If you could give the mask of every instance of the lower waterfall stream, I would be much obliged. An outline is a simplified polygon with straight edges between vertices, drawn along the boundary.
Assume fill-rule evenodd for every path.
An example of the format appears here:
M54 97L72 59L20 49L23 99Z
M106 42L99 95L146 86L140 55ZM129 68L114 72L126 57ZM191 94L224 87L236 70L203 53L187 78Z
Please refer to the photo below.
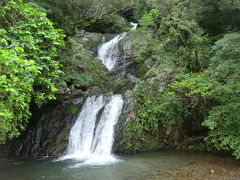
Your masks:
M111 71L114 67L115 66L118 59L119 53L118 46L118 42L123 39L126 35L128 33L124 32L120 34L115 36L114 38L107 42L101 45L98 50L98 57L107 68L107 69Z
M58 160L74 159L78 160L83 161L84 164L103 164L115 162L116 160L111 154L111 150L113 142L114 127L121 113L123 105L123 100L121 95L111 95L105 96L102 95L98 96L92 96L87 98L77 119L70 132L68 148L67 149L67 154Z

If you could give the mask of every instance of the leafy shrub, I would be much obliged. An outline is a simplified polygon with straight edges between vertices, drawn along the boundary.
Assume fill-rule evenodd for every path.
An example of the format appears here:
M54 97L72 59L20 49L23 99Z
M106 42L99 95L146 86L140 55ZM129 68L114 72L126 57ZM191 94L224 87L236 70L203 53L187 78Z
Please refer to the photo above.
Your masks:
M25 128L28 119L31 114L29 108L33 96L34 101L39 105L46 101L54 98L54 94L57 90L55 85L57 80L62 73L59 69L60 65L56 59L58 47L63 45L63 36L60 31L54 28L52 22L47 19L45 14L39 12L25 4L20 0L10 0L5 5L0 7L0 88L0 142L5 142L6 138L12 138L19 135L21 130Z
M219 150L231 150L236 157L240 159L240 119L239 113L240 105L240 82L239 84L240 77L240 73L239 69L240 65L240 33L232 33L226 35L221 39L216 42L212 49L213 56L210 62L210 67L208 68L209 74L212 78L216 79L220 84L215 88L214 93L217 102L207 118L203 124L205 126L209 128L210 132L207 141L211 141Z

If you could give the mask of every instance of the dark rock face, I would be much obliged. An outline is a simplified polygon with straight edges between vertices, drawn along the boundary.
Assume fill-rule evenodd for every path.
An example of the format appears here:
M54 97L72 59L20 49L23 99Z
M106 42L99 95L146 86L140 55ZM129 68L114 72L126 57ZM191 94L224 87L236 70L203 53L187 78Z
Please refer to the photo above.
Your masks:
M73 37L75 39L76 43L82 44L83 47L90 51L93 51L94 52L99 44L102 42L103 38L103 34L99 33L90 33L83 30L82 30Z
M117 74L122 75L127 75L129 74L135 76L136 74L136 63L130 60L131 54L132 53L131 49L132 47L131 40L125 40L123 39L119 44L119 55L117 63L115 69L113 70L117 72Z
M121 116L120 117L118 121L118 122L115 127L114 142L112 151L118 153L122 153L123 151L123 146L122 148L124 141L123 143L124 135L124 129L128 123L131 119L132 115L133 112L135 107L135 103L136 103L133 96L132 91L126 91L124 95L124 103Z
M18 138L6 144L3 149L9 155L15 157L30 158L43 158L57 156L62 155L65 151L67 147L68 140L68 136L71 128L76 118L77 112L84 100L80 98L69 101L61 102L56 102L50 103L44 106L40 110L36 107L32 108L33 115L30 122L28 129ZM73 107L77 107L74 113L73 111Z

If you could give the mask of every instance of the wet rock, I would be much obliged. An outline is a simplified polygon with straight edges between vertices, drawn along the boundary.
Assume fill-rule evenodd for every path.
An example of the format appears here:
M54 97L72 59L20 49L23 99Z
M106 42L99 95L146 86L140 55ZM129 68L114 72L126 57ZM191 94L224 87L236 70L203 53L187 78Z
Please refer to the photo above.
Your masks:
M123 75L131 74L131 75L135 76L136 72L136 63L133 61L131 61L132 49L131 51L132 46L130 38L129 40L127 35L123 40L120 41L119 46L119 55L118 60L114 69L118 74Z
M124 96L124 103L121 116L120 117L117 124L116 123L115 130L114 141L113 148L113 152L122 152L123 146L122 148L124 136L124 130L127 124L131 119L132 114L134 111L134 107L135 109L136 102L133 96L133 91L129 90L125 92L123 96Z
M76 43L82 44L83 48L85 48L86 49L94 52L95 51L97 46L102 43L104 35L100 33L88 32L87 32L83 30L82 30L73 37L75 39Z
M75 120L77 113L73 114L70 108L71 105L76 105L79 110L83 102L83 98L79 98L69 101L57 102L53 102L45 105L40 109L34 106L32 109L33 116L32 117L29 125L25 132L18 138L8 143L3 147L3 151L7 154L12 157L33 158L38 158L53 157L63 155L67 147L68 141L68 136L71 128Z
M74 88L71 88L71 89L67 87L66 89L65 87L65 89L61 87L61 88L56 94L58 98L58 99L67 100L72 99L83 96L86 94L80 89L76 89L73 85L72 87Z
M138 78L137 78L134 76L130 74L127 74L127 76L130 81L131 82L136 84L140 82L141 80Z

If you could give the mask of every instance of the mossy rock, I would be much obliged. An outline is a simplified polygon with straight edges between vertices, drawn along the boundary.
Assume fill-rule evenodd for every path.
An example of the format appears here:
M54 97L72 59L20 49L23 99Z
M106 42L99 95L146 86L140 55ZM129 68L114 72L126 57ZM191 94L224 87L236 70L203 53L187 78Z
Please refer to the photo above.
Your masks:
M145 64L141 64L140 66L140 63L137 67L137 77L141 79L143 79L145 75L149 70L149 69Z
M77 113L79 109L79 107L77 105L71 104L69 108L70 108L70 111L73 115Z
M162 148L163 146L163 144L162 144L157 136L158 135L153 135L147 132L144 132L140 123L135 120L131 120L126 126L124 130L124 136L122 146L122 152L127 153L132 153L150 151L157 150Z
M124 149L123 151L127 153L130 153L143 152L157 150L163 148L163 144L161 143L160 142L158 138L147 133L145 133L138 136L135 135L137 134L132 134L130 139L126 139L126 143L123 149Z

